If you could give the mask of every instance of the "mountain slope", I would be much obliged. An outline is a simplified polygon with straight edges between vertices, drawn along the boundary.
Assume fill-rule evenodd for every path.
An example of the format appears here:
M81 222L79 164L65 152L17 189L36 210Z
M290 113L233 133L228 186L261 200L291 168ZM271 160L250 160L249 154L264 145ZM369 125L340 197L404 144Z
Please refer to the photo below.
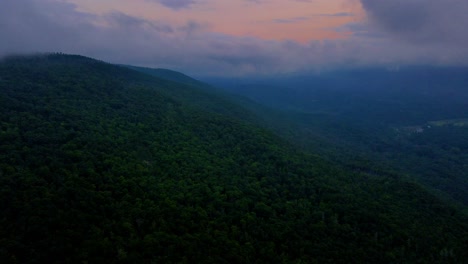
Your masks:
M137 71L160 78L188 85L203 87L207 86L206 84L195 79L191 78L191 77L179 72L167 69L163 69L161 68L157 69L141 67L134 66L128 65L124 65L124 66Z
M155 77L168 84L165 88L158 90L164 94L164 95L177 98L177 100L186 105L190 105L202 110L235 118L255 124L261 121L253 112L246 110L246 108L240 106L237 102L240 98L210 86L207 84L194 79L182 73L165 69L156 69L140 67L125 65L124 67Z
M468 67L403 67L397 71L374 68L328 72L306 76L279 77L271 79L238 81L238 79L228 80L217 79L212 82L222 85L231 92L249 97L259 103L272 108L270 112L255 111L260 118L268 119L271 128L283 137L307 150L346 164L350 167L362 166L356 163L376 164L409 176L434 192L466 209L468 205L468 152L463 150L468 149L468 92Z
M429 194L417 185L405 182L396 175L381 175L345 171L318 158L300 153L271 133L233 116L216 113L189 101L198 97L200 90L80 56L56 55L39 56L8 58L0 63L0 231L0 259L2 263L76 263L80 262L143 263L165 262L190 263L277 263L281 262L334 263L460 263L466 259L467 230L466 217Z

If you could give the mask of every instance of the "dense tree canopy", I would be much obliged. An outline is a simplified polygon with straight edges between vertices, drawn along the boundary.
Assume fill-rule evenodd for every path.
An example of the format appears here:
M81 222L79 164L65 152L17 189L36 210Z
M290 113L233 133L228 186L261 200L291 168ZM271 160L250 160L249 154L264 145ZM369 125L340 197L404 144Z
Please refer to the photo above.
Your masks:
M258 103L254 104L244 101L243 105L260 116L264 125L282 137L305 150L346 165L351 169L363 162L366 167L370 163L407 175L444 199L449 200L468 212L468 115L468 67L407 66L396 69L369 67L325 71L319 74L311 74L304 76L279 76L275 78L231 79L218 78L209 82L225 88L231 93L243 95Z
M466 216L428 193L418 185L404 180L396 174L362 169L348 170L297 150L269 132L241 118L247 110L233 104L225 104L218 94L210 97L209 92L190 85L154 77L125 68L78 56L53 54L3 59L0 66L0 262L5 263L238 263L461 263L468 258L466 247L468 243ZM196 98L214 98L200 103ZM233 109L228 115L226 105Z

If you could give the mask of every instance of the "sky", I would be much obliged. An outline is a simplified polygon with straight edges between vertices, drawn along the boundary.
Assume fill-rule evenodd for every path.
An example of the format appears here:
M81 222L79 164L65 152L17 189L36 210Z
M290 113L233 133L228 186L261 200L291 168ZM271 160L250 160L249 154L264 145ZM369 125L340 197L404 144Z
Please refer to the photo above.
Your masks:
M422 65L468 65L468 1L464 0L139 0L0 0L0 55L43 52L60 52L84 55L113 63L129 64L148 67L173 69L195 76L239 76L302 73L339 67Z

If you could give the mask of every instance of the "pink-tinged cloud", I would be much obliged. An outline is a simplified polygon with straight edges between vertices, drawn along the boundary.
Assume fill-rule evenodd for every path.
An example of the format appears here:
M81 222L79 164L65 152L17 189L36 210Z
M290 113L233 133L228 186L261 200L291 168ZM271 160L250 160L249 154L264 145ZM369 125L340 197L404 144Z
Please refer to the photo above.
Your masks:
M237 36L262 38L272 40L293 40L305 42L311 40L346 37L332 30L335 26L346 24L356 19L350 15L354 10L352 4L343 9L342 2L347 0L336 0L292 1L276 0L260 1L238 0L181 0L177 1L171 0L135 0L131 2L124 0L115 0L106 4L100 1L82 0L67 0L93 14L98 10L102 13L117 11L149 20L162 20L175 25L184 23L188 20L196 21L201 24L209 25L212 32ZM290 25L278 27L276 21L290 21ZM307 19L292 21L291 20L298 17L307 17Z
M323 8L306 15L291 8L266 14L258 14L255 21L248 20L244 22L258 27L244 28L232 23L213 25L211 21L216 21L214 11L228 7L241 12L240 5L219 0L218 4L211 4L210 0L198 2L190 8L175 11L144 0L135 0L134 5L142 9L123 11L123 7L129 8L124 0L113 0L121 4L111 11L103 4L94 11L90 9L95 1L89 1L89 5L80 6L56 0L0 0L0 54L32 52L55 52L76 53L112 62L154 67L162 67L180 70L193 75L226 75L271 74L306 71L336 67L351 67L365 65L434 64L468 64L468 52L463 44L468 33L456 38L456 32L464 32L465 28L455 29L451 27L441 6L431 9L432 23L421 23L421 18L405 16L405 22L420 24L412 32L422 36L415 36L400 30L399 20L402 10L390 8L384 0L376 0L372 3L363 0L363 5L370 16L369 20L356 20L362 16L357 9L350 12ZM280 3L272 0L258 3L243 2L246 6L245 17L238 17L239 22L250 16L251 6L263 7ZM444 41L430 40L430 32L443 32ZM161 11L154 17L147 10L157 6ZM224 15L231 21L241 13ZM282 19L291 23L279 23L274 19ZM305 5L321 1L320 0L301 3ZM458 16L465 12L450 11ZM296 37L290 39L285 32ZM453 18L466 21L465 17ZM316 24L317 19L326 21ZM386 9L390 14L382 14ZM326 25L325 29L317 24ZM77 2L88 0L73 0Z
M158 2L163 5L167 7L172 9L177 10L185 8L188 8L194 4L196 2L193 0L148 0L146 1L151 1Z

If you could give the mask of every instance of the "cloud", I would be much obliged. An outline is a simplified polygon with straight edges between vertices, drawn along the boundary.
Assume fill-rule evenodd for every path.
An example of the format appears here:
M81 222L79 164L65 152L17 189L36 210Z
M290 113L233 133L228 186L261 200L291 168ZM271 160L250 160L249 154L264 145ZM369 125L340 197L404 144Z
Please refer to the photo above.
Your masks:
M325 14L321 14L315 15L313 16L318 16L335 17L351 17L355 15L353 13L345 12L341 12L339 13Z
M247 2L251 2L259 4L264 2L264 0L246 0Z
M327 13L321 14L315 14L307 16L302 16L290 18L283 18L273 19L272 22L280 24L289 24L301 22L309 20L316 17L327 17L331 18L338 17L350 17L354 16L354 14L346 12L340 12L342 13L337 13L325 14Z
M139 30L144 29L147 31L152 31L162 33L172 33L176 30L170 25L165 23L158 23L139 18L132 16L127 15L123 13L117 12L112 12L107 14L103 17L105 21L113 27L123 30L128 29L134 29Z
M275 74L308 71L338 67L352 67L370 65L432 64L468 65L468 55L466 38L468 34L455 34L465 32L464 25L468 25L464 16L454 18L462 26L452 26L449 14L457 14L464 13L464 4L460 4L457 11L439 11L433 6L424 11L406 13L405 8L388 4L388 0L361 0L370 17L369 21L357 21L333 30L350 33L347 39L313 41L305 44L292 41L277 41L248 37L241 37L211 32L209 25L195 21L187 21L180 26L163 21L148 20L118 12L113 12L102 15L91 14L78 10L77 6L56 0L0 0L0 56L11 53L58 52L81 54L110 62L152 67L162 67L182 71L194 76L221 75ZM417 0L393 0L405 6L406 1L413 2L407 6L412 11ZM424 0L433 5L442 8L435 0ZM412 24L409 28L402 25ZM456 0L446 0L447 3Z
M45 1L41 2L26 0L21 1L9 0L4 0L0 2L0 37L2 40L0 44L0 53L13 52L25 52L42 51L50 47L51 40L60 41L65 40L70 43L79 43L79 38L74 31L77 30L86 30L88 25L81 24L82 21L92 20L93 16L75 11L74 6L69 4ZM44 6L49 10L45 13Z
M362 5L368 14L372 22L381 29L404 41L415 43L419 45L441 45L465 47L468 45L468 1L464 0L381 0L361 0Z
M308 17L293 17L295 18L281 19L274 19L273 21L274 23L287 24L300 22L305 21L311 19Z
M176 10L187 8L188 8L194 4L195 4L195 0L146 0L149 1L154 1L159 3L169 8Z

